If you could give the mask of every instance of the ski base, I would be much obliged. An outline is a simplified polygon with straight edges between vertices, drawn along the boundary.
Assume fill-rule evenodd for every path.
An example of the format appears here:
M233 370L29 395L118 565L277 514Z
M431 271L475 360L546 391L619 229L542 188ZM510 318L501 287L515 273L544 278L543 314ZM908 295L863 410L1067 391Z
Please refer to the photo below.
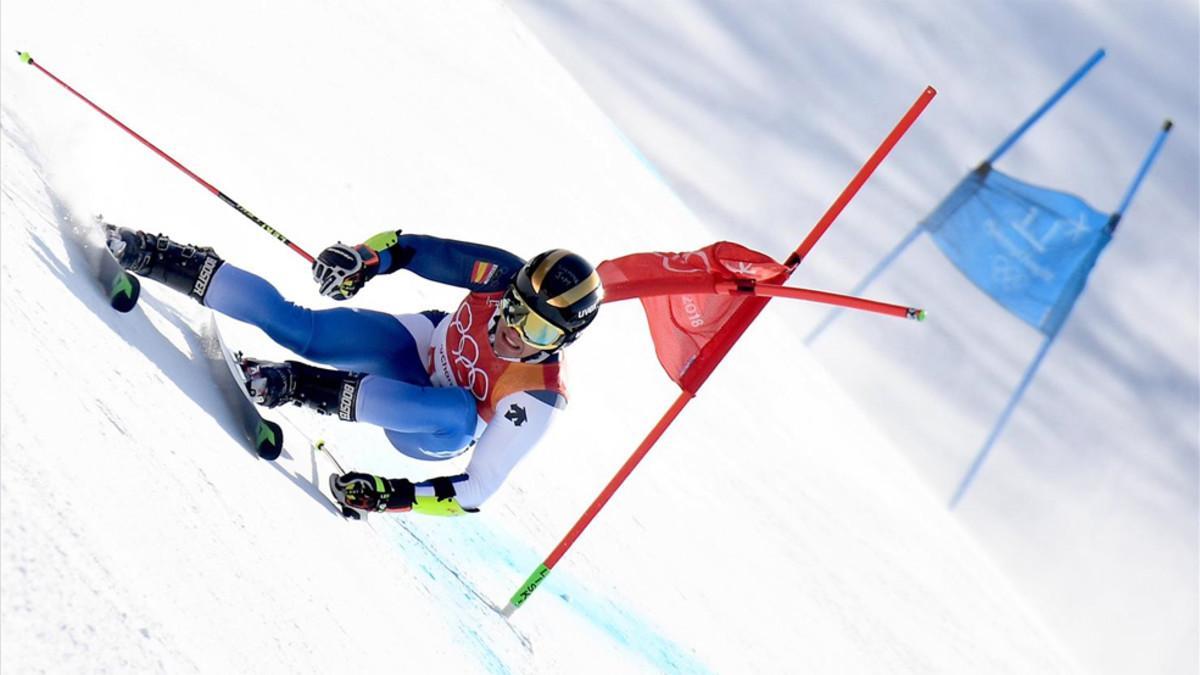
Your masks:
M205 350L214 379L218 384L226 401L237 414L249 446L260 458L273 461L282 454L284 437L281 427L276 423L262 417L245 388L241 371L233 355L222 339L213 314L203 332Z

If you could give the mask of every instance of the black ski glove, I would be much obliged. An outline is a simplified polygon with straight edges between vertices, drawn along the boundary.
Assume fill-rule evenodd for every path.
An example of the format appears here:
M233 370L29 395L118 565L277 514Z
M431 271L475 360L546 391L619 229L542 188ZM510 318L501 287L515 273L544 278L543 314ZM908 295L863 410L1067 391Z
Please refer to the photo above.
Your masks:
M344 300L353 296L378 272L380 259L377 252L365 244L351 246L340 242L321 251L313 265L313 279L320 285L319 292L336 300Z
M352 472L334 478L332 485L335 495L343 504L365 511L409 511L415 501L415 485L406 479L388 479L358 472Z

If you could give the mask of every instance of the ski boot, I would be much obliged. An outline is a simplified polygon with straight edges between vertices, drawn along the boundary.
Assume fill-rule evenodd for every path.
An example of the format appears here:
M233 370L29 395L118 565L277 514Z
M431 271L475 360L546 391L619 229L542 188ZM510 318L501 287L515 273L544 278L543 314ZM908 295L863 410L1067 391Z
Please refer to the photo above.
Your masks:
M238 355L238 361L243 373L245 385L252 399L260 405L270 408L289 403L314 409L320 414L335 415L344 421L355 421L358 390L362 379L362 374L315 367L298 361L270 362Z
M135 274L157 280L203 304L212 277L224 261L210 248L179 244L170 240L165 234L153 235L105 223L106 245L124 269Z

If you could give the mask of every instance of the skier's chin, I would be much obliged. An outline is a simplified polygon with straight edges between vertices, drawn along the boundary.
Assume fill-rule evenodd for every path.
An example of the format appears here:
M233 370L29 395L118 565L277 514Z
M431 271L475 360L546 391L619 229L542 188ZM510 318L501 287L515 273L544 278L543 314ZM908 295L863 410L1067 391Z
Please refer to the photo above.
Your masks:
M495 343L497 354L502 357L513 358L520 357L525 350L525 346L517 335L515 330L508 329L499 331L498 338Z

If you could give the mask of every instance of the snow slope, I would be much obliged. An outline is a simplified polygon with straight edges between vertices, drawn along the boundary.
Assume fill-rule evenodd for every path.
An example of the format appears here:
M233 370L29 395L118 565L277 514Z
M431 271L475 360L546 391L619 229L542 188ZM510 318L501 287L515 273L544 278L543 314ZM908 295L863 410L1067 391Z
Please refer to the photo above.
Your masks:
M572 351L572 408L479 516L461 519L375 518L368 524L345 523L319 498L307 438L326 437L344 462L364 470L422 478L431 468L396 455L377 432L289 410L276 414L289 438L285 457L271 465L247 454L210 381L197 336L207 310L148 281L139 308L124 317L110 312L64 232L99 211L110 220L213 246L229 260L270 277L289 296L319 307L304 261L12 56L0 60L0 177L0 670L8 672L325 672L365 669L464 672L1076 672L1073 661L895 450L803 348L782 315L769 310L535 596L508 622L493 611L544 557L675 396L655 362L636 303L614 304ZM714 238L624 143L620 134L505 6L497 3L289 3L286 9L219 1L194 9L160 3L105 5L13 0L0 16L0 54L21 48L310 251L393 227L503 245L523 255L565 245L598 260L636 250L689 248ZM398 311L451 306L460 293L399 274L373 283L353 304ZM255 356L287 356L256 331L225 321L226 338Z
M1165 117L1177 123L1081 299L956 517L987 549L1092 673L1200 673L1200 172L1200 7L1194 1L961 3L949 1L836 3L700 0L674 3L515 2L513 6L717 236L730 236L777 255L795 245L794 229L814 222L897 117L928 83L940 94L792 280L797 285L847 292L1098 47L1108 48L1105 59L998 163L999 168L1026 180L1078 194L1101 211L1115 209ZM923 236L865 295L929 309L927 325L893 327L866 315L844 315L813 343L813 353L907 457L938 497L948 501L1039 346L1040 336L975 290ZM826 313L819 308L793 303L772 308L806 338Z

